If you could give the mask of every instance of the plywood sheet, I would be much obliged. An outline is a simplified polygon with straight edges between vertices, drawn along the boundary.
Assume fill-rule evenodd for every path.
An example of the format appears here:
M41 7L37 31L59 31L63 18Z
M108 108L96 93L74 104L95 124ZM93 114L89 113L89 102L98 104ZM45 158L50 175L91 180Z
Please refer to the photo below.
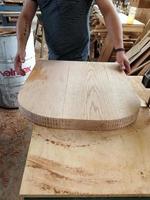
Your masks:
M125 74L119 70L118 64L114 63L104 63L80 62L58 61L39 61L37 64L19 95L20 110L28 119L37 124L53 128L79 129L90 130L110 130L126 126L132 123L136 120L139 109L140 103L133 90Z
M42 197L83 196L145 196L150 196L150 123L149 110L144 108L140 111L139 116L135 124L125 128L108 132L98 131L61 130L55 129L51 129L38 126L34 126L32 137L21 187L20 195L27 197Z

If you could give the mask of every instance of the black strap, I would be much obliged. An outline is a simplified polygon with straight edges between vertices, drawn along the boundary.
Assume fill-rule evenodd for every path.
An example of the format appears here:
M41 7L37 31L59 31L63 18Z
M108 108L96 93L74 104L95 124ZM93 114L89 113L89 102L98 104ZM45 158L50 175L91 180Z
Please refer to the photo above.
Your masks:
M126 50L123 48L118 48L113 50L115 50L115 52L124 51Z

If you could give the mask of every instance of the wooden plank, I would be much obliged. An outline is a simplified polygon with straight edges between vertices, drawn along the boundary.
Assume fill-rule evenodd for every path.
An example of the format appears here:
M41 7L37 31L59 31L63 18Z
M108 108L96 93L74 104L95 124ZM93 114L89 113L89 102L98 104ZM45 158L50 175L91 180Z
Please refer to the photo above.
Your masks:
M139 56L143 56L143 58L145 54L147 58L149 56L150 46L150 40L146 45L142 47L138 53L139 54L137 54L132 58L129 60L130 64L134 62L135 61L141 57ZM149 53L146 53L147 52Z
M148 50L144 52L141 56L137 56L139 57L137 58L135 63L134 61L131 66L132 66L132 69L135 69L140 66L143 62L148 60L150 57L150 49L148 49ZM149 44L150 44L150 43L149 42Z
M150 61L148 61L145 65L143 69L142 69L138 75L140 76L144 76L145 73L149 70L150 70Z
M134 69L130 70L132 71L127 74L129 75L137 75L145 66L149 64L150 61L146 61L148 62L144 63L138 67Z
M133 59L134 62L134 57L138 55L140 52L141 54L142 48L143 48L147 45L147 47L146 51L149 47L150 46L146 44L148 44L150 41L150 32L148 32L141 41L131 48L127 53L127 55L130 61Z
M20 105L20 110L28 119L37 124L54 128L78 129L91 130L110 130L123 127L128 125L136 120L139 109L139 102L134 93L132 88L127 79L124 72L119 71L119 65L115 63L82 62L56 61L40 61L36 66L21 92L20 92L18 100ZM38 101L38 103L34 102Z
M20 191L20 195L23 197L30 197L34 198L41 197L75 197L82 196L87 197L100 196L98 197L109 196L114 197L118 196L122 197L137 196L150 196L150 158L149 160L150 150L149 146L150 142L150 136L149 109L141 109L138 119L135 124L126 128L115 131L106 132L69 130L50 129L38 126L34 126L32 137Z

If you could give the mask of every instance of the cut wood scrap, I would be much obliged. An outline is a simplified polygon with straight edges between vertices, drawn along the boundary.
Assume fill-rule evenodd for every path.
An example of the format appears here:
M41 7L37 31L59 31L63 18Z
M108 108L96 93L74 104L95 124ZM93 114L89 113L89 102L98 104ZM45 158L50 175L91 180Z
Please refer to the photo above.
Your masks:
M144 67L140 72L138 75L140 76L144 76L145 73L149 70L150 70L150 61L146 62L148 63L145 63Z
M131 65L132 69L136 69L138 67L146 61L149 60L150 54L150 50L148 49L147 51L140 56L138 58L135 63L134 61Z
M134 69L131 69L133 70L129 73L127 74L130 75L136 75L144 68L146 67L144 66L150 65L150 61L147 61L147 62Z

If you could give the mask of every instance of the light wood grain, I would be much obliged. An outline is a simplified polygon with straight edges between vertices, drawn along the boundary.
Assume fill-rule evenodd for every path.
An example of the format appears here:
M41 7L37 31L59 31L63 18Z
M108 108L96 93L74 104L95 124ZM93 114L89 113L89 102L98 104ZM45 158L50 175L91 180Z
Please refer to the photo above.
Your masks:
M20 91L19 98L20 110L28 119L37 124L53 128L79 129L90 130L110 130L126 126L132 123L136 120L140 104L125 74L119 70L118 64L112 63L103 63L81 62L53 61L40 61L34 69L21 92Z
M150 147L149 149L150 142L150 118L148 109L141 109L137 122L133 125L126 128L114 131L106 132L90 131L66 130L50 129L38 126L34 126L31 143L30 146L20 192L21 196L31 197L82 196L132 196L150 196Z
M22 182L20 193L23 197L33 197L80 196L143 196L150 196L150 150L149 146L150 142L150 116L149 109L141 109L138 118L135 124L123 129L108 132L60 130L44 128L45 127L34 126L32 137ZM140 98L146 99L149 92L149 90L145 89L141 83L142 77L128 77Z

